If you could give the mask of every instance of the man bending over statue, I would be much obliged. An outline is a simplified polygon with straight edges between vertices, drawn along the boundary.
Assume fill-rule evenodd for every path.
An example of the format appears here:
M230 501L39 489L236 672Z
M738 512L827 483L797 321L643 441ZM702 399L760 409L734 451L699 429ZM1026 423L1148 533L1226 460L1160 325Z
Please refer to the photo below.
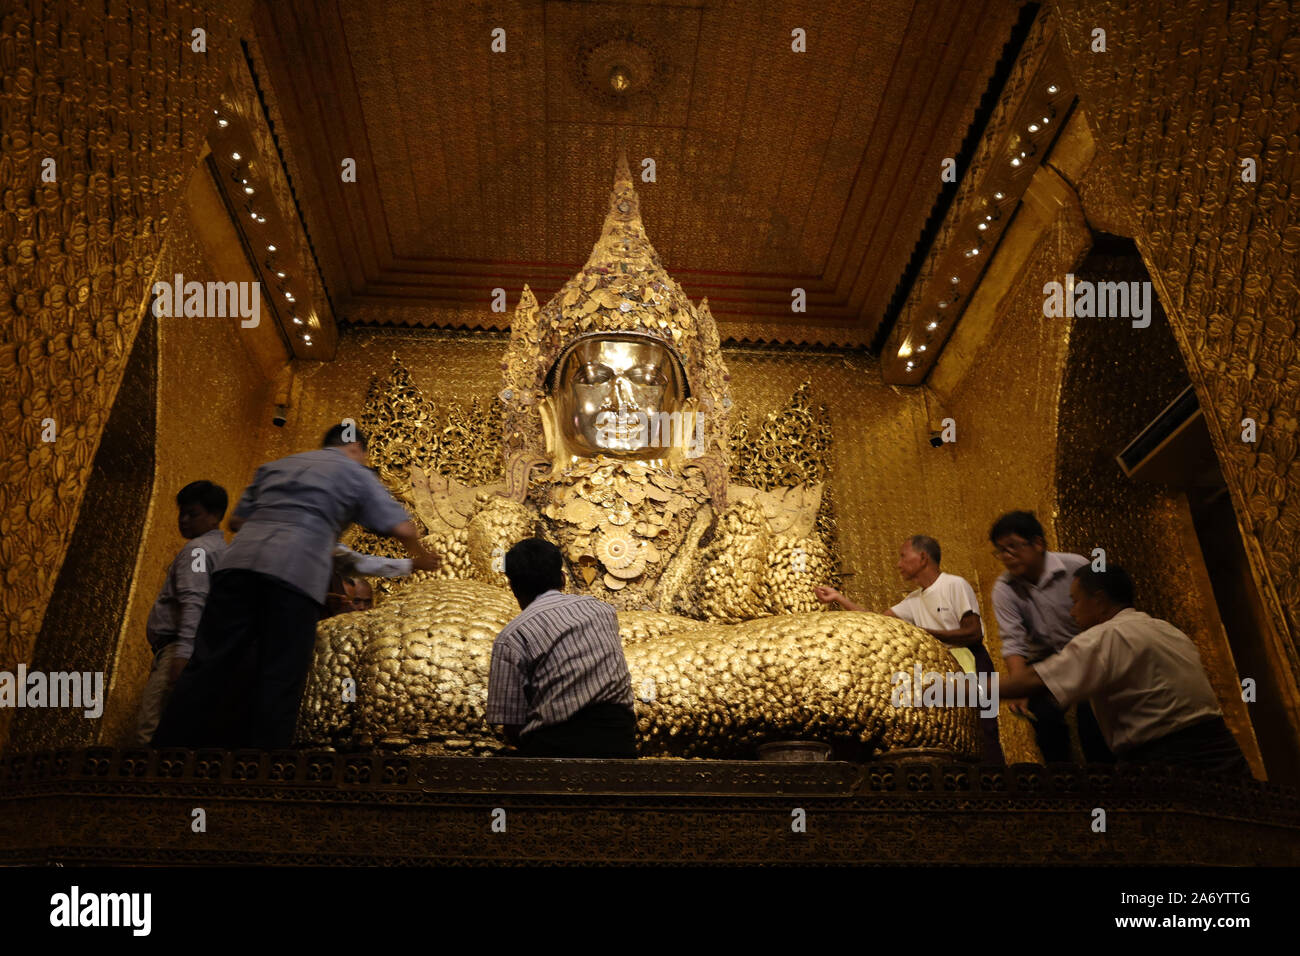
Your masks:
M563 594L564 576L560 548L538 537L517 542L504 557L504 571L522 611L498 634L492 649L486 715L487 724L504 725L506 738L526 756L589 758L636 758L636 722L630 676L623 652L616 612L610 605L591 596Z
M1134 585L1124 569L1112 563L1106 571L1094 571L1087 563L1076 570L1071 581L1072 615L1083 630L1058 653L1027 667L1001 683L1001 694L1008 698L1049 691L1061 707L1089 698L1106 742L1121 763L1170 763L1228 774L1249 774L1249 767L1226 723L1193 641L1171 624L1133 609Z
M939 543L931 537L917 534L907 539L900 545L898 567L901 576L918 587L884 613L904 620L923 629L941 641L966 672L982 675L981 686L991 686L996 679L996 669L984 646L979 607L974 589L964 578L940 570L941 551ZM979 719L983 741L982 758L985 763L1004 763L1004 756L1000 743L997 716L993 715ZM844 597L837 589L819 585L815 590L816 597L824 604L835 603L846 610L859 611L867 610Z
M156 746L287 748L292 744L298 710L313 655L317 623L323 612L338 536L353 520L377 533L398 538L414 559L415 569L434 570L439 560L424 549L413 521L366 466L366 437L353 423L336 425L326 433L321 449L290 456L261 466L233 512L229 524L236 537L223 555L197 632L193 659L182 672L153 741Z

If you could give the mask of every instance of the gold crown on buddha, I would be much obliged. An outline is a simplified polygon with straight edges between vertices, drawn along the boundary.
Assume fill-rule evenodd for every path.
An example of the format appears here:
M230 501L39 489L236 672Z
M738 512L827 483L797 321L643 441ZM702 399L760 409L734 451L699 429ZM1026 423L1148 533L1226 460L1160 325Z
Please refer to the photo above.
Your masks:
M525 285L511 324L511 345L502 362L504 386L500 396L505 411L507 456L539 448L541 432L535 410L551 389L563 358L581 341L613 335L654 340L666 346L678 364L689 405L711 418L717 437L710 441L720 463L725 463L726 420L732 405L728 372L723 361L717 329L705 298L697 307L667 273L648 238L640 214L639 201L625 155L620 155L602 231L585 265L540 309L532 291Z
M602 233L583 268L558 291L539 315L539 353L546 370L545 380L549 385L564 357L583 340L617 334L654 339L667 346L679 363L690 365L698 338L700 319L690 300L666 271L648 238L640 216L639 202L625 156L620 157ZM684 374L688 392L690 375Z

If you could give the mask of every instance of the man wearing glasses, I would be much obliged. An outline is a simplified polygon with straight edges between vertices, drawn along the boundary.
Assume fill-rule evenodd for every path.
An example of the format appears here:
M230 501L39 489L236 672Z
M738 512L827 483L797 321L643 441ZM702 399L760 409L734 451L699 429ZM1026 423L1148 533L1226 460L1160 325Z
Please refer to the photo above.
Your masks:
M1011 677L1017 679L1033 665L1061 651L1080 631L1071 614L1072 603L1070 585L1075 571L1090 562L1080 555L1047 551L1042 527L1032 512L1014 511L1000 516L988 533L995 553L1006 569L993 586L992 601L1002 643L1002 653ZM1036 741L1046 763L1071 761L1069 733L1064 711L1050 693L1040 690L1024 700L1008 702L1013 713L1033 715ZM1080 739L1087 762L1106 763L1114 761L1087 700L1079 702L1077 711Z

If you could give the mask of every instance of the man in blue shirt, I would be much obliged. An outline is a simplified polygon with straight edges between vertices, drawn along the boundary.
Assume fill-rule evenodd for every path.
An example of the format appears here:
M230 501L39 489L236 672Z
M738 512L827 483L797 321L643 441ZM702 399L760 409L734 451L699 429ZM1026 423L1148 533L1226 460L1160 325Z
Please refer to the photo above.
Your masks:
M1081 630L1072 616L1071 580L1078 568L1090 563L1080 555L1047 551L1043 528L1032 512L1016 511L1002 515L990 529L989 539L1006 570L993 585L992 600L1004 657L1010 677L1018 680L1029 667L1061 651ZM1026 708L1034 716L1035 738L1046 763L1071 761L1069 732L1064 712L1049 692L1039 690L1025 701L1013 700L1007 705L1012 712L1024 715ZM1077 710L1080 741L1086 760L1093 763L1115 762L1087 700L1080 701Z
M412 556L415 570L433 570L438 560L420 544L417 527L366 465L366 437L353 423L331 427L320 450L293 455L261 466L233 512L229 528L238 533L222 557L198 631L193 658L180 677L153 740L156 746L285 748L291 745L300 701L313 655L317 625L327 594L339 534L354 520L375 533L398 538Z
M220 525L227 509L228 497L224 488L209 481L203 480L189 483L177 493L178 529L186 541L169 566L166 579L146 624L146 635L154 655L151 670L142 698L137 720L136 743L146 747L151 741L164 708L176 682L193 653L196 632L209 591L210 577L227 546Z

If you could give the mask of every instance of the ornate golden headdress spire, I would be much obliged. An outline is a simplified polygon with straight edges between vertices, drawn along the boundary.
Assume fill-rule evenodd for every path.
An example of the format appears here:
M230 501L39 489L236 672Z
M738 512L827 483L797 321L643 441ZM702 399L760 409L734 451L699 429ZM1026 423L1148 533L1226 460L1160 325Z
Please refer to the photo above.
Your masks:
M547 394L548 377L563 355L579 341L590 337L622 334L652 337L666 345L682 364L693 405L706 416L714 459L725 466L726 420L730 409L729 376L721 357L718 333L705 301L698 309L665 270L646 233L633 180L625 153L620 154L603 229L586 263L541 310L527 286L516 310L501 397L507 411L507 450L538 452L539 428L533 428L537 407Z
M646 334L661 340L683 359L699 329L695 310L678 284L667 274L647 235L641 219L639 201L625 155L621 153L602 231L583 267L542 310L541 356L550 368L575 341L587 336L620 332Z

